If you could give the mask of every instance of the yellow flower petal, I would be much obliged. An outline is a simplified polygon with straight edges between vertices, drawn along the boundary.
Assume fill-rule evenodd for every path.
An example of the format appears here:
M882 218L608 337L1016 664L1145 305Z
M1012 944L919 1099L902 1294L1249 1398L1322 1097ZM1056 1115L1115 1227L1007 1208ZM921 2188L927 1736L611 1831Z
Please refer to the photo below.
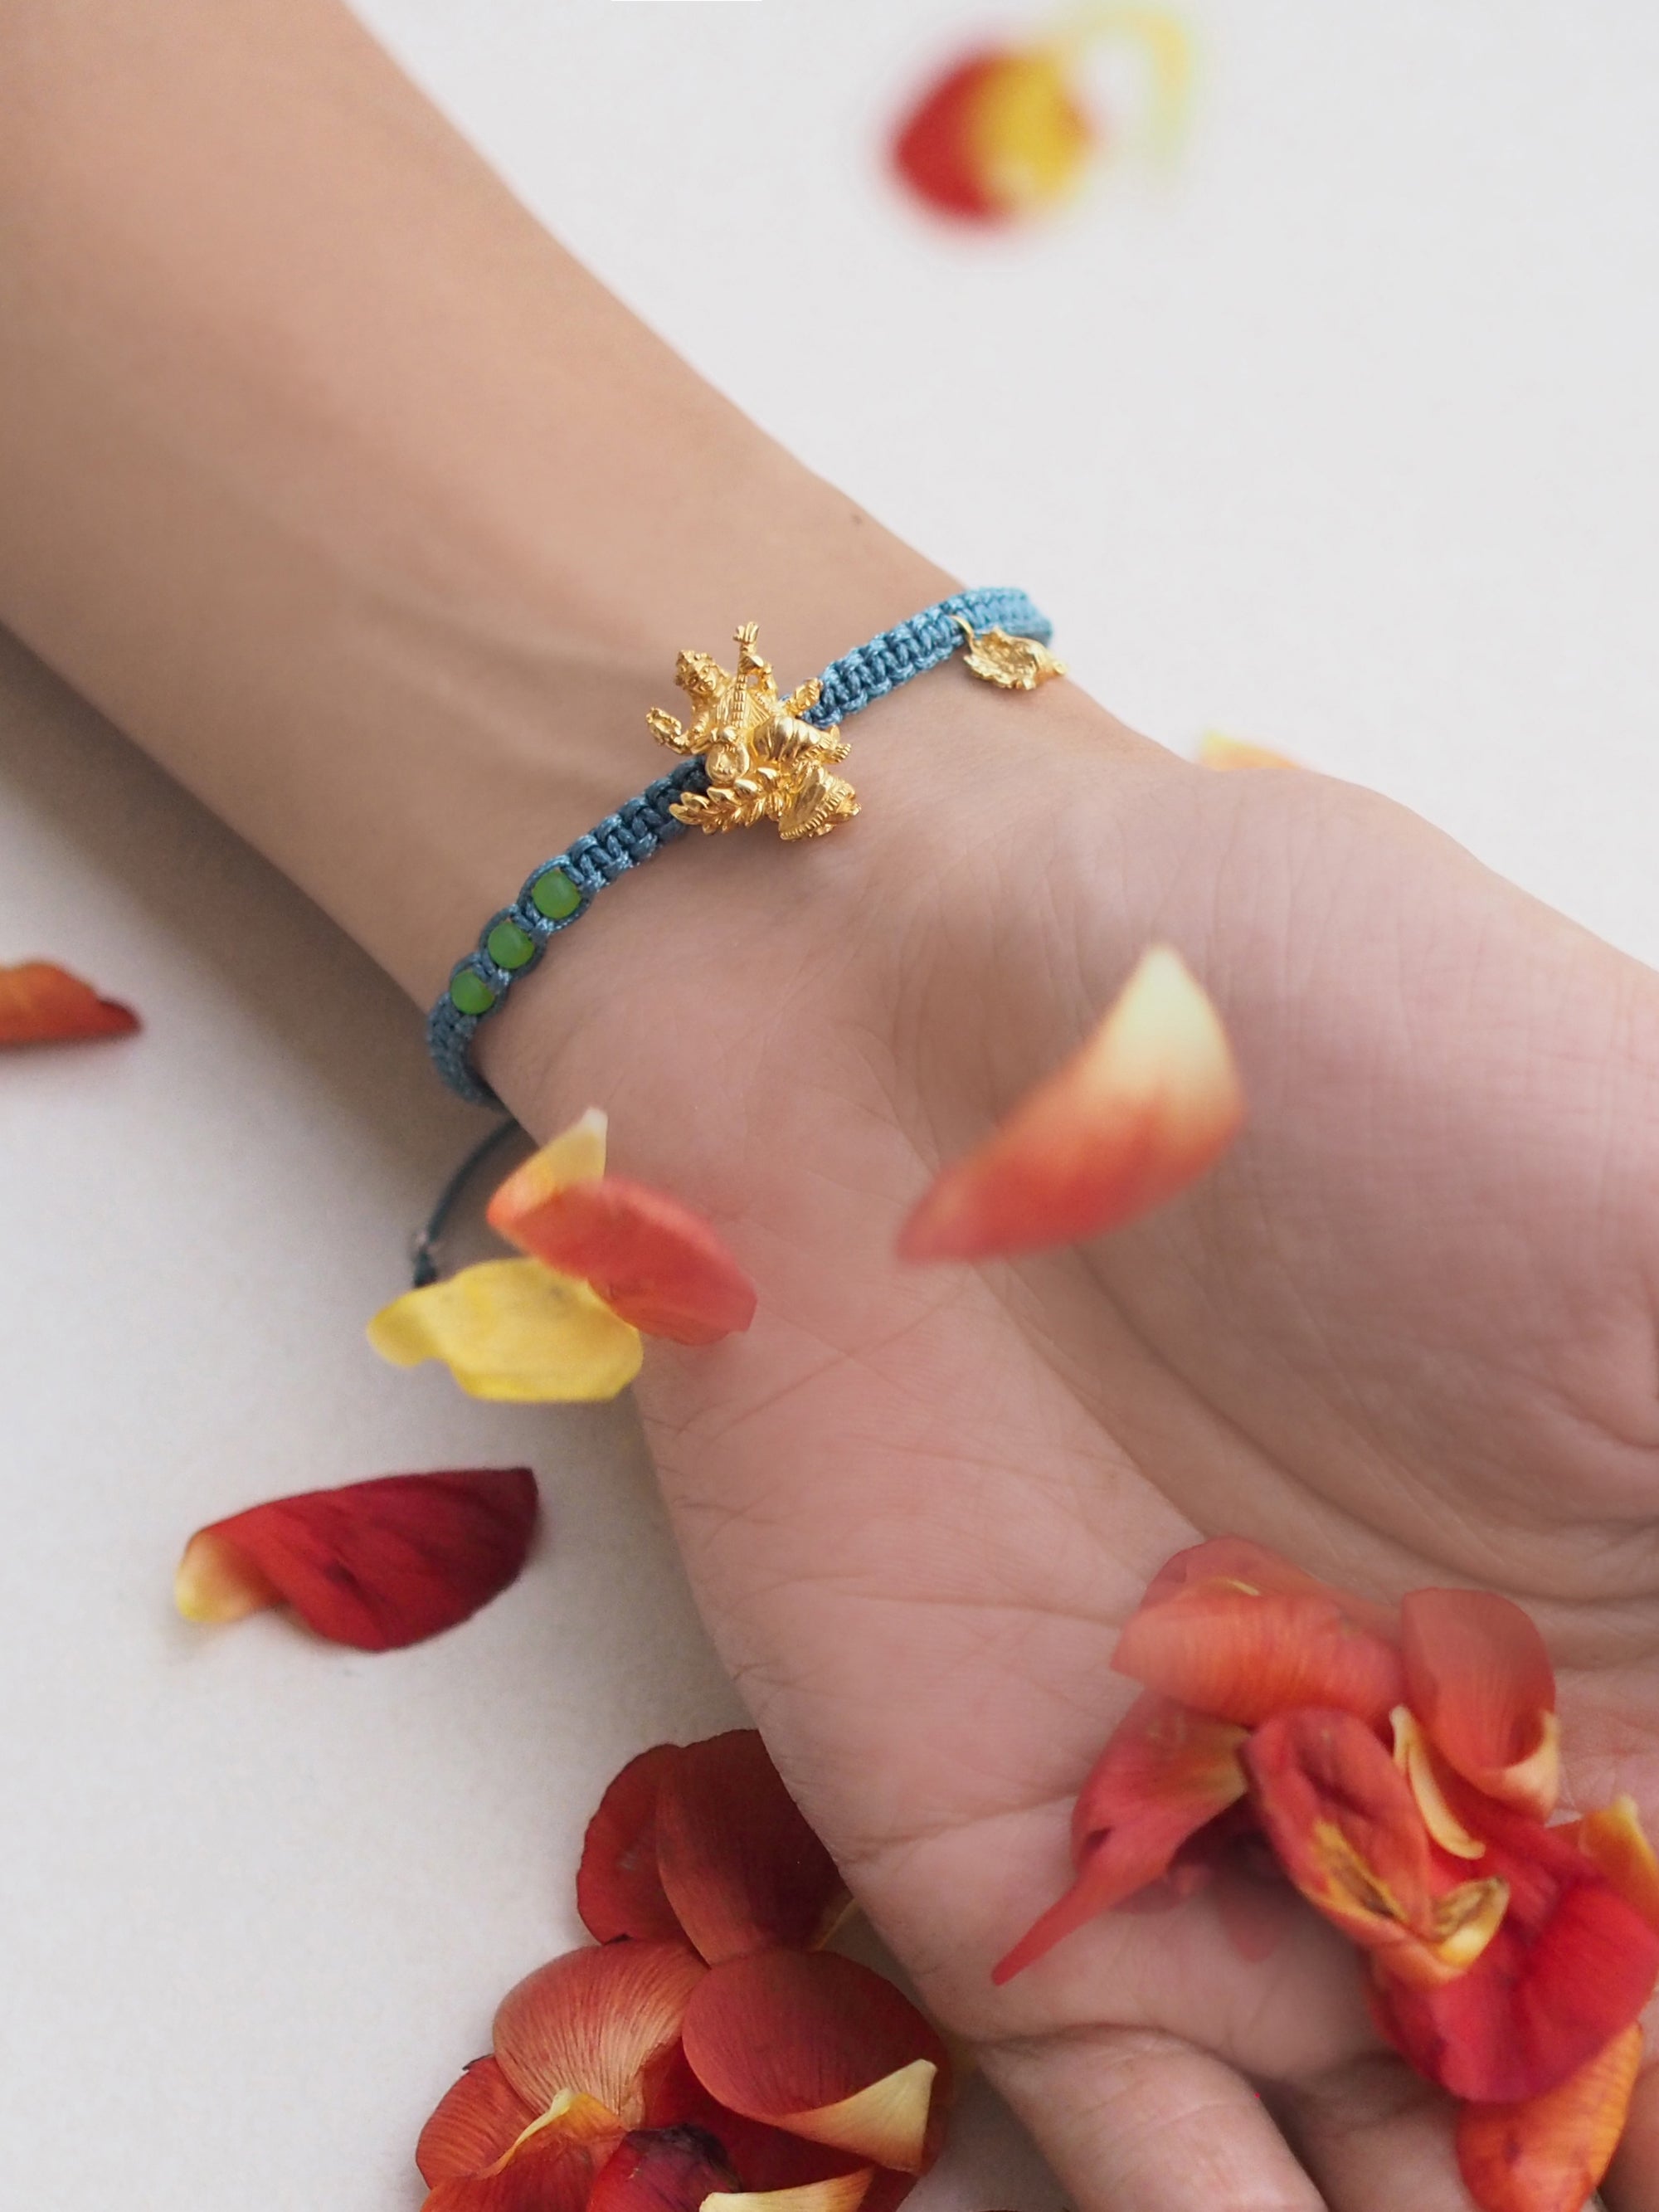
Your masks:
M640 1333L610 1310L585 1285L552 1271L532 1259L486 1261L397 1298L373 1318L367 1331L374 1349L393 1364L410 1367L432 1358L446 1362L461 1389L477 1398L529 1402L592 1401L614 1398L639 1372L642 1348Z

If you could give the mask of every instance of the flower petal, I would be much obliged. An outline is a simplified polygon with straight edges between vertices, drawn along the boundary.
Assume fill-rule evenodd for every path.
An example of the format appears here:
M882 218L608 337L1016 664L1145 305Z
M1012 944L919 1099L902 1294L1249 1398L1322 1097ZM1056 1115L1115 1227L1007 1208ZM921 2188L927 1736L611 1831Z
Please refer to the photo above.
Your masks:
M506 1182L490 1201L487 1218L501 1234L550 1268L585 1281L608 1308L645 1333L687 1344L705 1345L750 1328L756 1305L755 1288L709 1224L677 1200L640 1183L614 1176L552 1186L526 1183L541 1156ZM539 1188L533 1203L523 1200L523 1191Z
M967 117L972 163L1000 210L1013 216L1030 213L1056 203L1077 188L1094 142L1094 129L1072 94L1067 55L1051 48L1038 46L1005 55L994 69L979 80Z
M625 2136L598 2176L586 2212L697 2212L713 2193L736 2191L740 2184L719 2142L696 2127L680 2126L667 2129L633 2131Z
M973 118L978 100L1011 57L1000 51L975 52L957 64L927 92L902 124L894 145L894 163L900 175L922 199L941 212L976 221L998 221L1006 213L981 169Z
M568 1953L536 1971L508 1993L497 2010L494 2031L495 2053L512 2087L539 2111L571 2089L597 2100L616 2115L623 2130L636 2128L645 2121L647 2069L670 2054L680 2034L687 2005L707 1971L694 1954L679 1943L620 1942Z
M1280 1713L1252 1733L1243 1753L1254 1803L1280 1863L1304 1898L1355 1943L1377 1954L1377 1964L1416 1985L1434 1985L1467 1972L1496 1935L1509 1899L1506 1883L1492 1876L1453 1885L1438 1876L1427 1832L1408 1784L1371 1730L1351 1712L1312 1709Z
M100 999L90 986L54 963L35 961L0 969L0 1047L83 1041L132 1033L140 1027L137 1015L123 1003Z
M903 2172L921 2172L930 2164L938 2149L937 2091L948 2081L949 2064L943 2044L920 2013L884 1978L838 1954L774 1950L727 1961L710 1971L692 1996L683 2027L685 2055L698 2079L719 2101L739 2113Z
M596 2174L607 2161L621 2132L616 2116L594 2099L568 2092L531 2123L516 2141L493 2165L473 2175L447 2177L434 2184L422 2212L586 2212Z
M1553 1810L1560 1786L1555 1683L1544 1640L1528 1615L1509 1600L1490 1591L1428 1589L1412 1592L1401 1602L1401 1635L1408 1704L1452 1768L1485 1793L1542 1820Z
M448 2179L475 2175L498 2162L538 2116L535 2111L511 2087L493 2055L472 2061L441 2100L422 2130L416 2149L416 2164L429 2186Z
M846 1903L847 1891L835 1863L790 1796L757 1731L744 1729L694 1743L663 1772L655 1816L656 1850L662 1887L688 1939L710 1965L774 1946L809 1948L822 1941Z
M463 1390L477 1398L521 1402L568 1402L612 1399L631 1382L640 1368L642 1349L638 1332L615 1315L584 1283L561 1277L532 1259L481 1262L439 1282L405 1293L374 1316L367 1331L374 1349L393 1364L410 1367L432 1358L446 1363Z
M468 1618L517 1578L527 1553L538 1509L535 1478L526 1467L398 1475L265 1502L196 1532L187 1546L175 1579L175 1599L180 1613L193 1620L222 1622L280 1601L290 1605L313 1630L331 1640L374 1651L401 1648L447 1630Z
M1139 1609L1126 1626L1112 1660L1115 1669L1200 1712L1250 1727L1278 1712L1304 1706L1338 1707L1380 1729L1404 1696L1404 1674L1398 1653L1378 1636L1352 1623L1334 1598L1317 1593L1295 1595L1254 1588L1234 1579L1188 1582Z
M1580 2212L1601 2182L1622 2131L1642 2055L1642 2032L1634 2025L1617 2036L1556 2088L1522 2103L1466 2105L1458 2117L1456 2155L1465 2185L1482 2212Z
M1636 1804L1629 1796L1621 1796L1610 1804L1584 1815L1570 1831L1581 1850L1626 1902L1637 1911L1650 1926L1659 1929L1659 1862L1643 1828Z
M1300 765L1281 753L1252 742L1237 739L1212 730L1204 733L1199 744L1198 764L1212 770L1229 771L1260 769L1290 769Z
M647 2127L691 2126L717 2142L746 2190L763 2196L861 2173L873 2197L897 2202L914 2183L914 2177L882 2173L872 2183L867 2161L854 2154L839 2151L732 2111L712 2094L694 2075L683 2049L677 2049L666 2063L653 2071L647 2092Z
M1481 1818L1492 1872L1508 1884L1510 1901L1503 1924L1472 1970L1442 1986L1425 1990L1389 1982L1373 1991L1373 2011L1381 2032L1416 2068L1455 2096L1480 2103L1514 2103L1539 2096L1557 2087L1639 2016L1659 1973L1659 1936L1584 1857L1567 1831L1545 1828L1493 1802ZM1473 1820L1473 1808L1453 1796L1460 1819Z
M684 1747L666 1744L652 1747L629 1761L611 1783L586 1832L576 1881L577 1908L584 1924L601 1944L624 1936L640 1939L671 1939L681 1936L680 1923L664 1890L658 1868L655 1822L662 1778L684 1757Z
M868 2198L874 2176L871 2168L862 2167L842 2176L776 2191L714 2192L702 2200L702 2212L859 2212ZM889 2197L889 2204L899 2201Z
M1172 1555L1150 1583L1142 1601L1143 1607L1158 1604L1193 1582L1231 1581L1259 1594L1322 1596L1334 1604L1347 1620L1392 1645L1398 1643L1399 1624L1395 1613L1346 1588L1322 1581L1255 1541L1233 1535L1221 1535L1201 1541Z
M531 1156L496 1188L490 1202L514 1218L531 1212L558 1192L575 1183L596 1180L605 1174L608 1141L608 1117L602 1109L591 1108Z
M1243 1100L1230 1047L1214 1008L1176 952L1161 945L1147 951L1093 1036L1075 1055L1019 1102L991 1137L966 1158L945 1168L903 1226L897 1249L908 1261L968 1259L1047 1249L1103 1235L1160 1205L1200 1176L1228 1146L1243 1115Z
M1407 1706L1395 1707L1392 1716L1395 1763L1406 1779L1430 1836L1443 1850L1469 1861L1484 1857L1486 1848L1484 1839L1469 1830L1458 1818L1449 1803L1434 1750L1420 1723Z
M1146 1694L1130 1708L1084 1785L1073 1815L1073 1844L1079 1875L1070 1891L1046 1912L993 1971L993 1981L1003 1984L1092 1917L1166 1875L1183 1843L1245 1794L1246 1778L1238 1755L1246 1735L1241 1727L1206 1718L1166 1698Z

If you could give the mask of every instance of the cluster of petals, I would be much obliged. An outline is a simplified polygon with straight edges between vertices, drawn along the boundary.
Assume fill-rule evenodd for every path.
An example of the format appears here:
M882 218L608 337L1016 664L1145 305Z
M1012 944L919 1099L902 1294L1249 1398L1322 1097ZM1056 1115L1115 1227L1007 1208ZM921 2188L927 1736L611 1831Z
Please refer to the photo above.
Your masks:
M749 1327L757 1304L753 1285L709 1224L677 1200L637 1182L606 1174L607 1117L593 1108L536 1153L499 1187L487 1208L489 1223L524 1256L488 1261L402 1295L372 1318L368 1333L374 1350L400 1367L441 1359L469 1395L492 1400L570 1402L613 1398L631 1382L641 1364L643 1334L704 1346Z
M550 1961L511 1990L496 2012L491 2052L469 2066L437 2106L419 2138L416 2160L429 2190L424 2212L890 2212L938 2154L949 2083L948 2061L937 2033L892 1984L858 1962L820 1948L843 1915L847 1896L834 1864L789 1797L757 1733L742 1729L688 1746L659 1746L631 1761L611 1784L588 1830L577 1886L578 1911L597 1942Z
M31 961L0 969L0 1048L87 1041L131 1034L140 1027L137 1015L125 1004L100 997L92 987L57 964L42 961Z
M266 1608L285 1605L325 1639L368 1650L398 1650L465 1621L517 1578L526 1561L538 1515L538 1488L531 1469L515 1467L398 1474L266 1501L198 1530L189 1540L175 1575L174 1601L184 1618L200 1623L228 1623Z
M1491 1592L1424 1589L1405 1597L1397 1615L1317 1581L1243 1539L1219 1538L1176 1555L1157 1577L1121 1635L1113 1664L1143 1687L1084 1785L1073 1820L1073 1883L995 1970L1006 1981L1100 1911L1127 1903L1176 1902L1202 1886L1242 1834L1264 1838L1284 1875L1362 1953L1377 2029L1413 2066L1462 2102L1456 2146L1466 2186L1485 2212L1577 2212L1598 2184L1622 2130L1641 2045L1637 2021L1659 1978L1659 1870L1629 1799L1553 1826L1560 1765L1554 1679L1541 1637L1522 1609Z

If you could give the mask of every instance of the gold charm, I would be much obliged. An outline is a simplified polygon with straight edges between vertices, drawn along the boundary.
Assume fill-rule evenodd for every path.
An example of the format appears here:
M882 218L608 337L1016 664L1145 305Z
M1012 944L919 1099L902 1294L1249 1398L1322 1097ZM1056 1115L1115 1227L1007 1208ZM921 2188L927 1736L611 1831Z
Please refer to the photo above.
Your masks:
M678 658L675 681L693 703L690 728L664 709L652 708L647 718L659 741L682 754L704 756L708 775L707 792L686 795L670 808L675 818L712 834L771 819L786 842L820 836L860 811L852 786L829 769L845 759L850 748L833 727L823 731L799 719L820 698L821 681L814 678L782 700L778 696L770 665L754 650L758 625L750 622L734 632L738 652L736 672L728 672L707 653L684 650Z
M988 628L976 634L966 619L958 614L952 617L963 632L968 647L963 663L973 676L1003 689L1032 691L1043 683L1065 674L1066 669L1044 646L1036 641L1012 636L998 627Z

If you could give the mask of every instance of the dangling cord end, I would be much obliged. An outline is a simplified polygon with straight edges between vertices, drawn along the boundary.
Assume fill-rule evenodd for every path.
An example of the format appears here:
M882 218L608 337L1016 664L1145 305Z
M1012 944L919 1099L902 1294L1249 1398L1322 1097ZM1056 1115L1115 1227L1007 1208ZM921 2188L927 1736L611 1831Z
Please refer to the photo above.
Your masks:
M451 1214L475 1173L520 1126L509 1115L502 1119L470 1151L446 1183L424 1227L416 1236L410 1248L414 1289L425 1288L438 1279L441 1269L442 1235Z

